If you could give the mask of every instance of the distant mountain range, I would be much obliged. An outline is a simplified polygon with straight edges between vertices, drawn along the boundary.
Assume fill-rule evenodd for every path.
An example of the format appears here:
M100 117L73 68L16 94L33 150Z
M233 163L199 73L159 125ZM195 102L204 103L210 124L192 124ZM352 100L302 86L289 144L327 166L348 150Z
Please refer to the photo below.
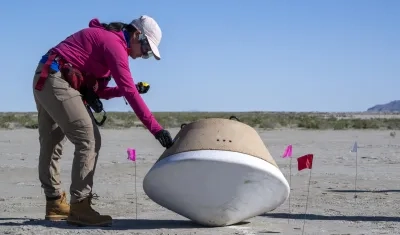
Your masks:
M382 104L376 105L370 108L368 108L366 112L400 112L400 100L396 100L385 104Z

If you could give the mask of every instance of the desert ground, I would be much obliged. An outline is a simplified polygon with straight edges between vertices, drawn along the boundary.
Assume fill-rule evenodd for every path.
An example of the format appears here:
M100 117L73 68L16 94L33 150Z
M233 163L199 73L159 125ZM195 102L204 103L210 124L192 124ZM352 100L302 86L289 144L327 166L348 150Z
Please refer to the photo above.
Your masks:
M100 197L94 206L99 212L111 214L114 219L113 226L105 228L85 227L72 227L63 222L44 222L45 201L38 178L37 167L39 147L37 129L0 130L1 161L0 166L0 234L130 234L194 234L198 235L213 234L288 234L302 234L304 220L304 234L355 234L399 234L400 226L400 189L398 180L400 176L400 143L398 138L389 136L390 131L366 130L321 131L307 130L257 130L284 174L289 181L289 160L280 157L287 145L293 144L293 158L312 152L314 156L307 213L305 217L306 199L310 170L297 171L297 160L292 160L291 192L290 201L291 214L289 211L289 200L273 211L250 219L237 225L217 228L206 228L193 223L187 219L159 206L146 196L142 187L142 180L163 150L156 140L145 129L136 128L120 130L102 129L103 142L101 154L96 172L94 190ZM71 143L67 142L61 163L63 186L67 191L69 187L73 149ZM135 148L137 152L137 220L135 204L134 163L127 160L126 151L127 147ZM350 152L354 142L358 140L358 166L357 199L354 198L356 154ZM179 129L172 129L171 133L175 135Z

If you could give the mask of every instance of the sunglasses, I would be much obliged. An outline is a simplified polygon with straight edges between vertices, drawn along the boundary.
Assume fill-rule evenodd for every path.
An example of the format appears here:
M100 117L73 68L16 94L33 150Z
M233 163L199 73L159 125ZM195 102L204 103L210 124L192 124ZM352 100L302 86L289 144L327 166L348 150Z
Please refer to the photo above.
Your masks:
M152 51L149 43L148 40L145 36L141 34L139 37L139 40L141 44L141 48L142 56L143 59L147 59L154 55Z

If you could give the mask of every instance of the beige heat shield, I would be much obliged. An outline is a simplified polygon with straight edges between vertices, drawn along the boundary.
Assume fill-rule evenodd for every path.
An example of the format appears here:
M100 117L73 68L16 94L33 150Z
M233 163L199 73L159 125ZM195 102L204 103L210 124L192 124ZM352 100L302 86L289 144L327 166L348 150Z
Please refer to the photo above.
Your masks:
M202 119L185 125L176 135L174 145L168 149L166 149L160 157L157 162L166 157L183 152L201 150L222 150L242 153L254 156L264 160L278 167L275 161L264 144L256 130L248 125L238 121L234 120L219 118L210 118L206 119Z

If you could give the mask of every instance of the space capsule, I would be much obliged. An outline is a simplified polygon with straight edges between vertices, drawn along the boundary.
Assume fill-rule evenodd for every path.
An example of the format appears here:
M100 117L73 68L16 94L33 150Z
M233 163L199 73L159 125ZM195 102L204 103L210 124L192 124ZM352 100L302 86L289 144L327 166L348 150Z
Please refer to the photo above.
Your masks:
M183 126L174 139L173 147L165 150L146 175L143 182L143 189L149 198L161 206L204 226L226 226L235 224L275 209L285 202L291 190L286 179L255 129L237 120L218 118L209 118L196 121Z

